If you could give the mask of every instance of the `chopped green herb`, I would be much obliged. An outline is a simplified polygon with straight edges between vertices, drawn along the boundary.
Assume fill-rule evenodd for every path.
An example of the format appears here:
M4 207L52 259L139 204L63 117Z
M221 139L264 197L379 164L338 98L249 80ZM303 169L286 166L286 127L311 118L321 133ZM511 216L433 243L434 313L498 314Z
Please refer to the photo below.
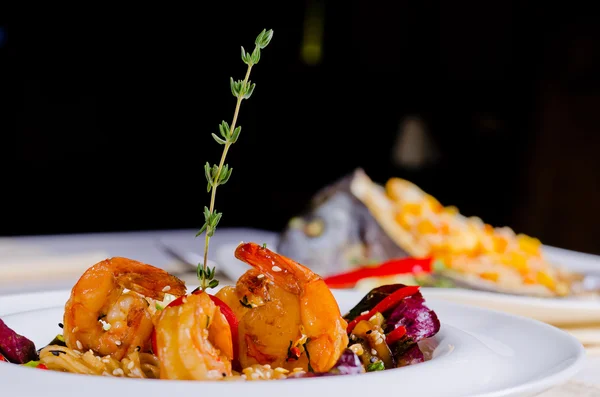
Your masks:
M242 300L240 300L241 305L247 308L253 308L253 306L249 303L246 295L245 294Z
M384 364L381 360L375 362L370 364L366 367L366 371L369 372L384 370L385 369Z
M314 372L314 370L311 365L310 361L310 357L309 352L307 348L307 344L310 342L310 338L307 338L306 342L303 345L306 355L308 364L308 371L310 372Z
M40 361L30 361L22 365L29 367L33 367L33 368L37 367L40 363Z

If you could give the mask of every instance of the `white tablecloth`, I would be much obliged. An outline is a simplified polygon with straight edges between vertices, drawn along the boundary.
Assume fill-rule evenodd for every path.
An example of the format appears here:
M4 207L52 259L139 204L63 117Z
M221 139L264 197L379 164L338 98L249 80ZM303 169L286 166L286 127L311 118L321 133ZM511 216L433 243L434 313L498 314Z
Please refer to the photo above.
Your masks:
M19 274L12 274L13 279L9 279L7 269L26 266L35 257L42 255L57 256L72 256L74 263L79 258L88 258L122 256L131 258L163 268L179 276L190 286L197 282L194 269L177 263L160 249L159 241L183 251L187 250L201 254L203 249L203 240L195 237L196 230L161 231L47 236L0 237L0 295L46 290L58 290L72 287L84 269L91 264L80 264L83 268L69 269L68 260L51 266L59 266L62 272L60 277L46 277L53 269L36 269L18 280ZM588 396L600 397L600 355L596 354L589 357L586 367L568 383L543 393L543 397ZM227 229L221 228L211 240L209 259L215 260L214 253L218 245L243 241L273 241L274 233L251 229Z

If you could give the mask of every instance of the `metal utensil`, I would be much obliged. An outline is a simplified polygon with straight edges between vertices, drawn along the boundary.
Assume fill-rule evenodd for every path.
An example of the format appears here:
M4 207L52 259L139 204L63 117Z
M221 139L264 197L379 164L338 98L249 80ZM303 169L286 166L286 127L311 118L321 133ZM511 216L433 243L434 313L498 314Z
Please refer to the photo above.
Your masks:
M165 253L182 264L189 266L190 272L197 268L198 264L203 262L204 260L203 256L199 254L189 251L185 251L171 246L161 241L157 242L158 247L161 251ZM219 268L215 262L209 259L207 262L207 266L211 268L216 267L216 275L228 277Z

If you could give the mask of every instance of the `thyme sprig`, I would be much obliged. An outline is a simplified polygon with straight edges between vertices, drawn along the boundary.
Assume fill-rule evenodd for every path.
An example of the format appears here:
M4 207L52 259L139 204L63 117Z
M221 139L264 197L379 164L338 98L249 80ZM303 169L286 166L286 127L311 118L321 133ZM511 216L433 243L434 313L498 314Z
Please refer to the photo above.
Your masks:
M251 82L249 78L252 67L259 62L261 55L261 50L265 48L271 40L273 35L273 30L263 30L257 37L255 41L255 48L251 53L246 51L242 45L241 50L241 59L248 66L244 80L235 80L230 77L230 85L233 96L237 98L234 114L231 124L224 121L219 125L220 136L214 133L211 134L215 141L224 147L219 164L212 165L208 162L204 166L207 183L207 192L211 193L210 206L204 208L205 223L196 235L196 238L205 232L205 242L203 262L198 264L197 274L201 289L214 288L220 283L215 278L215 268L207 268L209 245L209 240L214 234L223 213L215 211L215 200L217 187L226 183L231 176L232 170L225 162L229 147L238 140L241 130L241 126L236 126L242 100L250 98L257 84Z

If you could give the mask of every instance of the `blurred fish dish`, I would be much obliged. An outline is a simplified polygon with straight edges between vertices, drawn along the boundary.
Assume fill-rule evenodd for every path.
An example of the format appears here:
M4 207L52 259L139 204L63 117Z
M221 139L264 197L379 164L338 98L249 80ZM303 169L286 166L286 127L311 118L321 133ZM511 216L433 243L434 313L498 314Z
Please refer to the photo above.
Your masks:
M371 180L361 168L318 192L308 206L306 212L291 219L278 240L277 251L319 271L331 288L356 288L368 290L382 284L397 282L430 287L463 288L526 296L551 298L570 297L598 297L600 291L586 289L583 284L584 276L547 260L542 251L542 243L537 238L515 233L510 227L493 227L477 217L465 217L453 206L444 206L433 196L425 192L412 182L399 178L391 178L381 185Z

